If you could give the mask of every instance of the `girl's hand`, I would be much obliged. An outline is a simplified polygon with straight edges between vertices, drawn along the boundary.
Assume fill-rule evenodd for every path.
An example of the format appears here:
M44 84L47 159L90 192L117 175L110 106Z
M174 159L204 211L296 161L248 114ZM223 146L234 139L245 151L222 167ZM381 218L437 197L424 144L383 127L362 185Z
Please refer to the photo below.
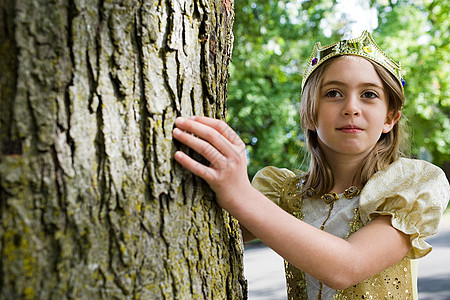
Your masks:
M196 116L191 118L177 118L175 123L176 127L173 131L173 137L182 143L188 146L197 152L210 162L209 166L204 165L180 151L175 152L175 159L184 167L207 182L216 194L219 205L228 210L230 205L237 204L238 198L242 198L252 188L247 175L247 168L245 144L239 137L224 121L200 116Z

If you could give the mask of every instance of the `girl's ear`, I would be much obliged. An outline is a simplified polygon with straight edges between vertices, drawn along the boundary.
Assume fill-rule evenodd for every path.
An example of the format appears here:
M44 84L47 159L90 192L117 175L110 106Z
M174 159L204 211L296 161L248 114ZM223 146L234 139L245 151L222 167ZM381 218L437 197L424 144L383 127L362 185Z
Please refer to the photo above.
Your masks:
M390 111L388 115L384 124L382 132L385 133L387 133L391 131L394 126L399 120L401 116L401 111L398 111L395 116L393 116L394 112L392 111Z

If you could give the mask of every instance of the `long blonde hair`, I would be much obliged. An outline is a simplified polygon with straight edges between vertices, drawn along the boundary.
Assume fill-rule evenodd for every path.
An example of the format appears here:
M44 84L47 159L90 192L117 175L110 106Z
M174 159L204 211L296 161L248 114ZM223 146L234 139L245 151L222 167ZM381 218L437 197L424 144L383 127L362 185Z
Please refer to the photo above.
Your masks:
M328 68L340 56L329 59L321 64L310 76L303 89L301 98L300 111L301 123L304 133L307 147L310 154L310 163L308 172L306 173L305 180L302 191L303 196L308 188L313 188L318 196L330 192L334 185L334 177L331 169L319 145L317 133L313 130L307 128L317 128L317 110L319 98L319 92L322 80L325 72ZM402 126L397 122L389 133L383 133L370 153L365 159L360 169L352 180L355 181L356 176L360 176L360 180L363 185L369 180L372 175L378 171L383 169L396 160L402 152L400 146L403 142L404 132ZM397 81L385 68L375 62L368 60L373 66L383 83L383 87L387 93L389 106L389 111L393 111L393 116L396 116L401 110L405 99L402 90Z

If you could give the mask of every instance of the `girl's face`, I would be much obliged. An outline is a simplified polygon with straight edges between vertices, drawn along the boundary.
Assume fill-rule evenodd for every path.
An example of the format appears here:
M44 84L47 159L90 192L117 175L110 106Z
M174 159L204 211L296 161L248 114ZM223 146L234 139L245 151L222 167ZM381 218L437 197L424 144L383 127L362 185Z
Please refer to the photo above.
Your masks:
M365 59L357 56L343 56L336 59L325 72L319 90L317 113L317 125L316 130L318 137L319 143L327 159L336 159L341 155L356 155L365 157L370 152L381 136L382 132L386 133L390 131L398 120L400 114L394 118L388 110L388 99L381 80L371 63Z

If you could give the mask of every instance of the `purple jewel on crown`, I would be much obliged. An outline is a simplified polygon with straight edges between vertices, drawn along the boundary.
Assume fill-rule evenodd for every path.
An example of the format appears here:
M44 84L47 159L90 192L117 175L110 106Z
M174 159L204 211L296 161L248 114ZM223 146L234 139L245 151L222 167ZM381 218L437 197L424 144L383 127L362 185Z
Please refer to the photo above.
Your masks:
M317 58L314 58L311 63L313 67L315 64L317 64L318 60Z

